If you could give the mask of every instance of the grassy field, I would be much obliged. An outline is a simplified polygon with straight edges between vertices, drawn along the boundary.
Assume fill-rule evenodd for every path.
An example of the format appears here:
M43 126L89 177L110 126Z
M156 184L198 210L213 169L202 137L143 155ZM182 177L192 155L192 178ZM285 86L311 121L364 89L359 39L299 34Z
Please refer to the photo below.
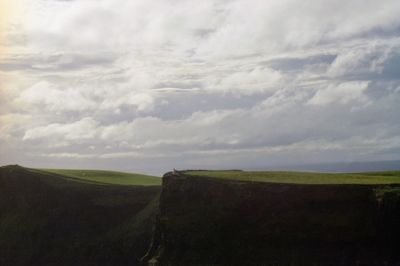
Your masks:
M303 172L289 172L267 171L263 172L259 171L185 171L183 174L191 176L199 176L216 178L233 180L255 182L285 183L308 184L368 184L372 185L377 184L400 184L400 171L373 172L367 173L325 173Z
M161 178L157 177L134 173L119 172L115 171L93 170L82 170L60 169L29 169L32 171L43 173L47 173L59 175L68 178L79 180L85 182L100 183L105 184L128 185L132 185L151 186L155 185L157 186L161 185Z

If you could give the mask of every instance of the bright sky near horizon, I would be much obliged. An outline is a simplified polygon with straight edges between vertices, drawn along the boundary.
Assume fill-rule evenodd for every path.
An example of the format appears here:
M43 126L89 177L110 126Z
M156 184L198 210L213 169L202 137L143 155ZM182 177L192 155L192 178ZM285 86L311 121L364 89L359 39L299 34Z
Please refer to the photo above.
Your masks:
M0 0L0 165L15 163L33 167L102 168L157 173L174 168L260 168L276 165L321 162L384 160L400 159L400 0L307 0L206 0L202 1L160 0L151 1L141 0Z

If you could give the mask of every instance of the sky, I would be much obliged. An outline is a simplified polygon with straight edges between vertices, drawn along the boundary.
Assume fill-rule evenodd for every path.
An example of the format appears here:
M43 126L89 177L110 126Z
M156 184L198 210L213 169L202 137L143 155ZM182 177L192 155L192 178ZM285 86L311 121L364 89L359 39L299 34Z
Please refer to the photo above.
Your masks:
M0 0L0 165L19 164L32 167L83 168L97 168L160 174L172 169L237 169L266 168L281 165L312 163L383 160L399 160L400 154L400 0L307 0L184 0Z

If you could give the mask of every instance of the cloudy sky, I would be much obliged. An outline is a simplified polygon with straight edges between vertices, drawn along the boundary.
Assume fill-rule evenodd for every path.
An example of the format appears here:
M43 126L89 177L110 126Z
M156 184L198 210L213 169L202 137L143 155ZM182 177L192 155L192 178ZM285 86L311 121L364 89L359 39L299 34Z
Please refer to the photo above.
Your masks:
M325 162L383 160L400 159L400 1L396 0L267 0L153 0L0 0L0 165L15 163L36 167L94 168L115 169L160 174L172 168L264 168L279 165Z

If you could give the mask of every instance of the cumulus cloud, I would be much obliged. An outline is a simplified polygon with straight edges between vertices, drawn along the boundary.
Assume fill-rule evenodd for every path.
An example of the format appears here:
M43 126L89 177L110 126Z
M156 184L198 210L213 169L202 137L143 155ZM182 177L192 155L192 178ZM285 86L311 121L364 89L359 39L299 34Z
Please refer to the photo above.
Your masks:
M77 88L57 88L57 86L46 81L41 81L22 91L19 96L16 100L17 104L28 105L35 105L40 108L50 111L82 111L88 109L93 109L96 103L91 99L87 98L82 91Z
M83 141L89 139L93 139L96 135L97 122L91 118L87 117L72 123L66 124L62 124L56 123L38 127L27 130L22 139L24 141L40 139L43 140L48 140L52 138L56 140L77 141Z
M325 89L318 90L314 96L307 103L311 105L316 105L318 106L332 104L332 103L337 104L344 104L348 103L352 101L365 102L369 99L364 95L364 91L368 88L368 82L363 82L348 82L342 83L338 85L332 85Z
M12 17L2 32L1 47L8 46L0 61L0 161L44 166L45 161L56 167L94 167L99 164L123 170L134 161L138 163L131 170L161 173L168 167L179 162L182 168L262 167L276 163L290 163L318 161L396 159L400 158L398 105L400 100L400 37L400 2L393 0L379 2L371 0L331 1L250 1L244 0L158 1L38 1L16 0L21 14Z

